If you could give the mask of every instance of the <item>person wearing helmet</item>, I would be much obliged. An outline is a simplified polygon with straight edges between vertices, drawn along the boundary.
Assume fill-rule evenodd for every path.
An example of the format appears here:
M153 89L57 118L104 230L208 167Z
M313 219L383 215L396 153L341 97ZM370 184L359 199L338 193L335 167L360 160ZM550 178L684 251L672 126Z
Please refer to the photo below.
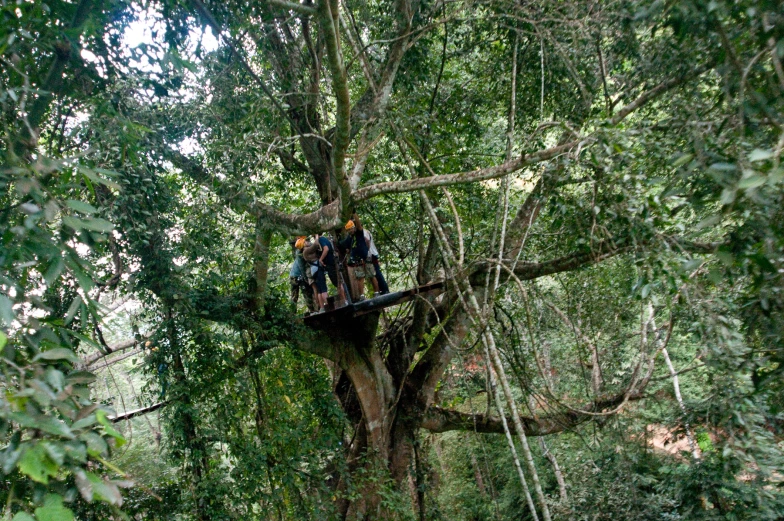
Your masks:
M328 275L332 283L338 290L338 298L340 303L347 303L345 292L339 278L336 263L337 259L334 253L334 247L331 241L326 237L317 235L315 241L310 245L306 245L303 250L303 256L305 261L309 263L313 274L318 304L319 308L319 312L323 312L327 303L328 293L326 282L326 278Z
M290 269L290 300L296 307L301 289L305 297L305 302L309 312L313 312L317 309L314 300L314 295L313 282L312 278L308 276L310 272L309 268L302 255L302 251L306 244L306 237L302 236L291 242L294 249L294 261Z
M367 262L369 255L368 245L361 222L355 213L352 219L347 222L344 228L347 233L347 237L340 242L341 249L349 252L349 259L348 266L353 268L353 272L356 283L354 287L355 293L358 297L358 300L364 300L364 281L366 277L370 278L376 292L378 292L377 284L375 280L375 273L372 262Z
M371 263L375 273L375 277L372 279L374 291L381 295L389 293L389 288L381 270L379 264L379 253L372 236L371 232L365 227L364 233L368 246L368 250L369 256L366 262Z

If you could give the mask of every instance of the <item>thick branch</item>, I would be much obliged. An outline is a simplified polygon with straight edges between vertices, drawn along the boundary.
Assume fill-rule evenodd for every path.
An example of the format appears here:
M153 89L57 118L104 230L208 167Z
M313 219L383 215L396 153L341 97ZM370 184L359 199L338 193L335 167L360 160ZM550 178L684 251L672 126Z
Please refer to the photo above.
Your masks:
M352 108L351 113L351 133L352 139L363 125L372 124L380 118L387 109L397 71L410 41L412 21L416 8L410 0L398 0L396 4L397 24L397 31L391 37L392 44L389 49L383 71L377 85L373 79L372 73L368 79L370 85ZM362 47L360 52L364 55L366 48L361 41L357 41Z
M580 252L576 252L548 261L536 263L518 263L514 270L515 274L522 280L531 280L548 275L574 270L584 266L595 264L608 258L639 249L651 243L651 240L634 241L630 238L614 240L604 240L594 244L591 250ZM684 251L705 254L714 252L719 244L708 244L685 241L674 238L666 241ZM486 264L483 268L487 268Z
M345 168L345 156L351 137L351 108L347 77L339 40L338 4L337 0L320 0L319 5L319 14L320 24L325 34L327 57L327 63L331 74L332 86L336 99L336 122L331 159L334 173L340 190L342 203L350 201L351 191Z
M426 413L420 427L435 433L458 430L463 431L475 431L481 433L489 433L504 434L503 422L497 416L481 414L471 414L432 406ZM590 414L584 414L571 410L561 414L532 417L520 417L527 436L542 436L570 430L594 417ZM579 409L590 412L599 412L614 408L626 401L643 399L642 389L625 399L625 392L612 397L599 400L588 406ZM506 422L512 423L511 416Z
M625 117L661 94L685 82L690 79L700 75L713 67L713 62L698 68L660 83L651 89L642 94L632 102L621 108L610 120L611 125L616 125L622 121Z
M136 349L117 357L110 360L105 361L99 365L95 364L89 368L92 370L102 369L120 362L134 356L138 355L144 351L140 348Z
M115 353L127 350L134 347L141 342L135 339L131 339L109 346L109 349L105 352L99 352L89 356L82 361L82 365L86 367L92 365L102 359ZM147 339L145 337L142 341Z
M500 178L520 170L524 168L553 158L568 151L581 143L575 140L570 142L515 159L492 167L454 174L444 174L408 180L379 183L368 186L355 191L353 197L356 203L379 195L391 193L401 193L415 191L433 187L470 183Z
M309 214L289 214L278 210L271 206L257 202L252 209L263 227L272 228L283 234L295 235L321 233L325 230L335 229L341 226L340 201L336 200Z
M300 14L305 15L315 15L317 11L314 7L299 3L282 0L266 0L270 5L294 11Z
M280 211L272 206L259 202L252 203L247 196L241 192L231 193L224 185L223 181L212 175L199 163L177 151L166 147L163 152L165 157L194 181L212 190L230 206L232 210L238 213L250 212L258 218L260 226L265 229L273 229L285 235L309 234L321 232L339 227L341 223L339 201L334 201L313 212L305 214L292 214Z

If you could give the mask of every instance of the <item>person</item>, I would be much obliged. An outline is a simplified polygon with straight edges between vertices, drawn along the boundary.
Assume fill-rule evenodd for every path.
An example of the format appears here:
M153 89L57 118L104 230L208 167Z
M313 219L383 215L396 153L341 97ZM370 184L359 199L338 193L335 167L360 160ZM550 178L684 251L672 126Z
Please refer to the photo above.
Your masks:
M310 264L314 279L317 301L319 308L319 313L324 312L328 298L328 292L326 282L326 276L328 275L332 283L338 290L338 294L339 302L346 306L347 302L344 289L338 276L337 264L337 259L334 253L334 247L329 239L323 236L317 235L315 241L311 244L304 247L303 252L303 258Z
M375 278L376 282L374 285L374 289L380 294L385 294L389 293L389 288L381 270L379 264L379 253L374 242L371 232L366 228L364 228L364 233L368 246L368 250L369 256L368 260L372 265L375 272Z
M356 281L355 292L358 296L358 300L362 300L365 298L364 291L364 281L366 277L370 278L375 292L379 292L372 261L367 263L369 255L368 244L361 223L355 213L353 219L349 220L344 227L347 235L340 243L341 249L348 251L349 257L348 265L353 268L354 277Z
M308 266L303 257L301 252L304 248L306 243L306 238L303 235L292 242L294 249L294 260L289 272L290 280L290 288L291 302L296 306L299 299L300 289L305 297L305 301L308 311L312 312L316 311L316 306L314 302L314 295L312 279L308 276L310 271Z

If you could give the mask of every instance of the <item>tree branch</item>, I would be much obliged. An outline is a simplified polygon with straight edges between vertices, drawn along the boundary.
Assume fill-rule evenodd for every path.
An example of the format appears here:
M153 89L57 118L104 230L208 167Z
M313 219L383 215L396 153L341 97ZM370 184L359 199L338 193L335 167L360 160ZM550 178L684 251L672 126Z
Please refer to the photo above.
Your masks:
M340 47L339 30L339 9L337 0L320 0L319 5L319 16L320 24L325 34L327 57L327 63L331 74L332 86L336 99L335 129L331 156L333 169L340 191L342 204L346 205L350 201L351 191L345 168L345 162L346 152L351 139L351 103L343 57Z
M341 207L338 199L315 211L305 214L289 214L278 210L271 206L258 202L254 204L252 209L263 227L272 228L281 233L291 235L313 234L340 227L342 222L340 213Z
M434 433L440 433L450 431L475 431L479 433L487 433L504 434L502 419L494 415L472 414L431 406L426 413L420 427ZM563 413L536 417L521 417L526 436L541 436L558 433L572 429L594 417L590 414L582 414L572 409ZM589 405L578 409L591 412L598 412L615 408L626 400L630 401L643 399L642 389L626 398L624 393L596 401ZM509 417L506 421L510 424L513 420Z
M514 273L522 280L531 280L548 275L569 271L600 262L608 258L639 249L646 245L650 244L652 240L635 241L631 238L614 240L604 240L594 244L593 248L588 251L575 252L549 261L534 263L518 263L514 269ZM706 254L715 252L719 244L706 244L682 240L678 238L668 238L664 241L685 251ZM483 265L482 270L487 269L488 265Z
M391 193L401 193L415 191L433 187L470 183L500 178L532 165L551 159L570 150L581 142L576 140L540 151L488 168L454 174L443 174L402 181L378 183L356 190L353 195L354 202L359 202L379 195Z
M616 125L633 112L661 94L685 82L690 79L700 75L713 67L712 62L696 69L694 69L677 77L666 80L660 83L651 89L642 94L632 102L621 108L610 120L611 125Z
M293 11L303 15L315 15L317 12L316 8L303 4L282 0L267 0L268 4Z
M133 347L147 340L148 336L140 340L131 339L109 346L109 350L106 352L98 352L82 360L82 366L87 367L106 357L118 352L124 351Z

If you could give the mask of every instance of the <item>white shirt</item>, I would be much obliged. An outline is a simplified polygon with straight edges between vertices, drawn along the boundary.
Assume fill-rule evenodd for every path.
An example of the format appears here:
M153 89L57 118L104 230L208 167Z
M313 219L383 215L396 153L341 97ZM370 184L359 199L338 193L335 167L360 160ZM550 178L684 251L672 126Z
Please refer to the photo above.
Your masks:
M366 240L368 244L369 255L378 257L379 255L378 251L373 240L372 234L366 229L364 229L364 235Z

